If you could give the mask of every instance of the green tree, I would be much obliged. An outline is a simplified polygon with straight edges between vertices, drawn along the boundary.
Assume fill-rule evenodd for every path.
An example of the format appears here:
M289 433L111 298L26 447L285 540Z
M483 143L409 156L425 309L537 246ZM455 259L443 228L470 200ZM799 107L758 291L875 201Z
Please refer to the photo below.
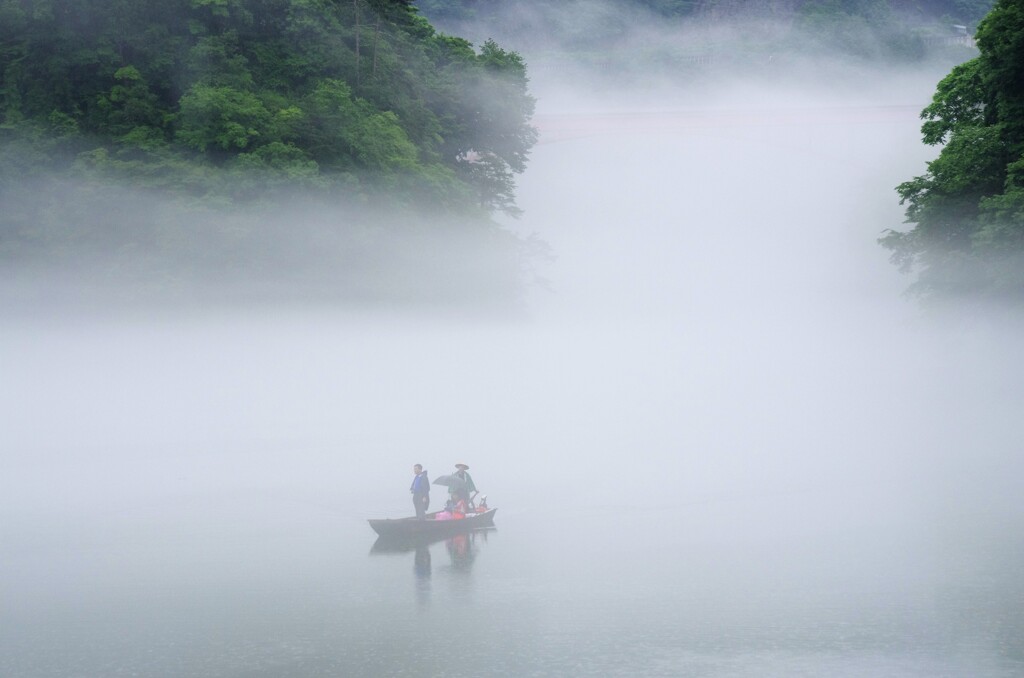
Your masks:
M939 84L932 103L922 113L924 142L934 145L945 144L937 159L928 164L928 172L898 186L897 190L913 228L907 232L888 231L879 242L892 251L892 260L905 271L920 270L914 290L927 295L1008 295L1024 301L1024 86L1024 0L1000 0L980 24L976 37L980 56L957 67Z
M185 145L203 152L210 150L230 151L257 146L262 137L272 143L274 136L269 133L273 117L256 96L227 86L215 87L204 85L196 85L181 99L178 117L180 127L176 135Z
M460 85L452 102L450 132L445 141L446 154L456 160L456 172L476 188L481 206L516 214L513 175L524 170L530 149L537 139L536 130L520 121L530 119L536 102L528 93L525 66L519 54L502 49L490 39L482 47L480 54L469 57L465 52L467 45L452 43L454 58L450 65L451 70L460 76Z

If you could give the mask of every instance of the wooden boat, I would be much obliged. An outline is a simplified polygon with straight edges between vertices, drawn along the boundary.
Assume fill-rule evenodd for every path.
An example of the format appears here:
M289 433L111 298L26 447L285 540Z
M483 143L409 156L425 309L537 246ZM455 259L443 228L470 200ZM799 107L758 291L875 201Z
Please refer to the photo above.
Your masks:
M468 513L464 518L458 519L440 520L436 519L437 512L427 514L423 521L413 517L397 519L368 519L370 526L375 532L383 537L443 537L475 530L493 527L496 507L486 511L477 513Z

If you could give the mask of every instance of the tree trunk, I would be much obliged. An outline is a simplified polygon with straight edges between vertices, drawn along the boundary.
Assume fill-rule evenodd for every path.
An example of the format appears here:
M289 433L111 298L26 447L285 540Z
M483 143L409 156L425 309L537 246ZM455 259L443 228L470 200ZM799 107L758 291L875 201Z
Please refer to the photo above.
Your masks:
M380 15L378 12L376 19L373 46L373 60L372 74L375 79L377 72L377 66L378 44L380 28Z
M356 81L357 87L360 83L360 21L358 0L353 0L353 4L355 17L355 59Z

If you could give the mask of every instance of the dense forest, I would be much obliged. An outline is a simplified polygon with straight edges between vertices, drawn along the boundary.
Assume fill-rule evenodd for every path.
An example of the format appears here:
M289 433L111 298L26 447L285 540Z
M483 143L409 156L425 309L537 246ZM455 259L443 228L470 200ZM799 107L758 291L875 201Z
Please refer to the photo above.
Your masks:
M640 75L660 67L667 71L685 69L688 61L699 57L705 66L709 59L730 66L756 63L770 57L822 55L887 63L919 61L940 52L956 37L966 37L992 5L992 0L568 0L556 4L539 0L419 0L420 9L438 25L463 35L487 35L529 51L534 64L545 51L572 55L574 61L588 61L606 69ZM963 60L953 53L947 61Z
M923 139L928 144L943 146L937 159L928 164L928 172L900 185L897 191L907 207L907 220L915 226L907 232L889 232L881 242L892 251L892 260L906 271L918 268L921 272L913 289L925 295L946 297L959 295L1021 298L1024 294L1024 1L1000 0L981 23L976 35L980 56L958 66L938 85L932 104L924 110Z
M665 17L733 16L747 14L776 15L781 17L794 16L804 13L827 11L855 16L908 15L943 17L966 23L978 21L991 7L992 0L876 0L621 0L616 4L625 11L630 9L650 12ZM534 4L527 0L420 0L418 4L428 16L446 19L463 19L479 18L495 14L510 6Z
M252 197L278 185L388 192L391 197L414 195L452 208L471 203L490 209L514 211L513 174L521 172L535 134L527 124L533 108L521 58L489 41L477 51L467 41L439 34L404 0L1 0L0 5L0 132L4 150L0 170L7 177L57 169L88 176L111 175L150 187L171 187L198 194L216 190Z
M499 211L516 215L514 176L523 171L537 132L528 124L534 108L522 57L488 40L477 45L437 32L408 0L0 0L0 260L6 286L41 271L60 272L77 288L83 280L131 296L143 290L187 296L214 278L244 295L260 287L356 298L455 298L515 294L523 250L535 247L498 227L492 217Z

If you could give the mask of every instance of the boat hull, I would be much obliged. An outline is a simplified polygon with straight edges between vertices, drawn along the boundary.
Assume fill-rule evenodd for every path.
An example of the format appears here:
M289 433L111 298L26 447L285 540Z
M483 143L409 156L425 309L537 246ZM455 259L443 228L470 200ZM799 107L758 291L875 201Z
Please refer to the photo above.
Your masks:
M497 509L490 509L482 513L468 514L465 518L448 520L435 520L436 513L427 514L426 519L420 520L414 517L398 519L368 519L371 528L379 535L383 537L443 537L475 530L493 527L494 523L494 515Z

